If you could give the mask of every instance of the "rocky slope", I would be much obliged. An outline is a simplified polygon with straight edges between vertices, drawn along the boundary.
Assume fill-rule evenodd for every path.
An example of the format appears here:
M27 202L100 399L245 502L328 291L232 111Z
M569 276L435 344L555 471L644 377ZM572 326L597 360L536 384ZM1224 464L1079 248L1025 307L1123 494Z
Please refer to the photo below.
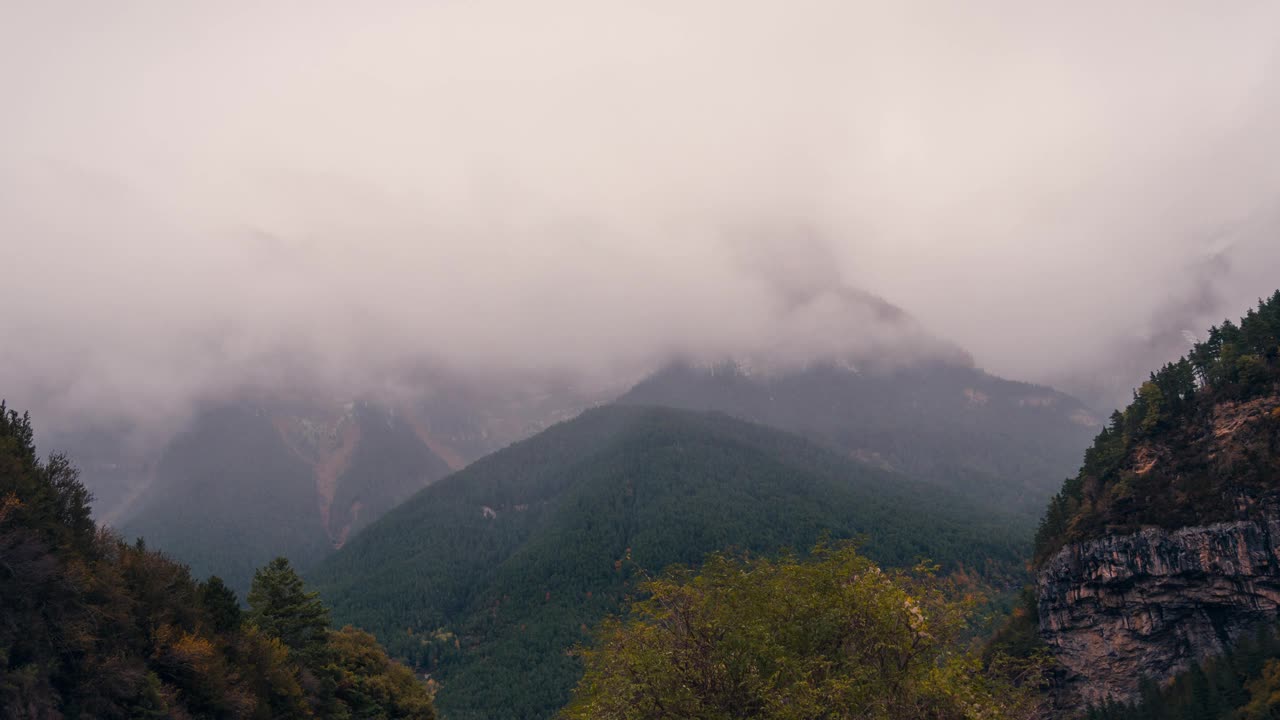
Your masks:
M314 402L272 405L234 404L201 413L191 426L173 438L156 464L155 477L133 515L118 528L128 537L142 536L151 545L190 565L197 577L216 573L236 589L245 590L255 568L281 554L305 568L345 543L349 536L420 489L451 472L447 462L432 452L401 414L369 403L326 404Z
M1136 533L1073 544L1062 549L1038 573L1040 633L1063 668L1060 689L1061 702L1097 704L1108 698L1127 701L1135 697L1141 677L1165 679L1187 669L1192 661L1222 653L1260 621L1276 618L1280 607L1280 508L1273 503L1257 506L1242 500L1239 506L1254 518L1172 530L1151 528Z

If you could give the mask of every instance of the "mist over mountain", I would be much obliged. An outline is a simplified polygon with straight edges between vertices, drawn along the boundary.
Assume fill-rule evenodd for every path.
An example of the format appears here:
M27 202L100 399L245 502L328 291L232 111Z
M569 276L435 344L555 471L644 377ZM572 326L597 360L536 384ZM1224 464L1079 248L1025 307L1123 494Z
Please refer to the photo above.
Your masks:
M310 466L320 466L327 460L336 461L334 473L346 470L359 438L346 443L343 433L359 424L351 421L359 411L384 416L384 422L401 426L401 434L413 434L414 452L432 455L434 464L451 471L610 398L619 391L582 383L563 375L531 375L475 377L422 370L395 387L376 393L352 396L335 393L334 388L294 382L271 389L223 388L166 428L138 426L122 420L115 425L91 418L67 428L39 435L40 446L61 451L77 459L85 481L94 493L93 506L96 519L118 527L132 519L159 480L181 487L183 474L170 465L167 479L159 478L158 465L175 451L174 444L203 445L208 463L231 465L240 460L241 444L266 442ZM265 418L257 433L220 436L215 418L228 413ZM316 474L313 485L300 500L310 505L312 495L336 480L336 475L325 482Z
M1270 0L1053 3L1018 0L539 0L226 0L217 3L44 1L2 3L0 44L0 716L20 718L433 718L435 693L447 718L989 718L993 720L1197 720L1280 716L1280 612L1280 294L1280 4ZM301 577L317 579L343 629Z
M1261 298L1241 298L1233 304L1231 299L1239 296L1238 288L1231 287L1240 274L1239 261L1230 242L1224 244L1220 242L1197 262L1190 264L1167 290L1167 299L1145 319L1122 331L1115 332L1105 353L1081 362L1075 367L1057 372L1047 379L1051 384L1069 391L1102 414L1126 407L1131 401L1135 390L1146 379L1153 368L1175 361L1190 351L1195 343L1204 339L1204 328L1217 324L1237 313L1237 308ZM1271 232L1271 224L1255 222L1232 233L1224 233L1226 239Z
M305 569L341 546L363 527L431 483L489 453L571 417L599 400L579 387L546 377L518 387L497 381L487 386L435 376L430 386L373 399L344 400L321 392L250 394L228 390L228 400L201 406L190 420L151 448L131 448L121 433L103 429L61 435L64 450L83 460L82 476L94 495L95 518L131 538L139 536L190 566L198 576L216 574L240 592L247 589L253 570L277 556L285 555Z
M90 413L40 438L43 444L84 459L84 481L94 492L97 518L139 533L149 526L130 522L153 493L168 492L173 503L180 503L185 493L194 491L200 471L182 464L162 465L178 442L201 447L209 473L234 474L231 466L263 441L296 455L308 455L281 423L302 423L326 437L334 452L343 446L336 419L360 402L405 423L425 451L452 471L595 405L612 401L652 374L642 365L601 375L582 370L451 369L431 362L379 376L375 390L363 389L374 379L328 378L311 371L323 356L296 356L288 360L289 376L254 385L209 386L202 391L203 398L162 425L120 417L111 423ZM737 259L745 267L774 268L769 276L779 321L772 334L745 346L730 360L766 373L793 373L828 364L861 368L877 375L919 367L930 377L938 370L971 368L972 356L954 344L931 334L907 312L884 299L846 284L825 264L811 262L816 255L794 254L773 243L754 241ZM263 416L275 423L276 431L224 437L208 419L233 407L250 416ZM685 351L677 362L716 363L720 356ZM317 478L314 483L320 496L329 495L334 481ZM310 505L311 492L298 485L292 496ZM1084 441L1069 434L1063 439L1073 451ZM664 355L653 354L656 369L670 366ZM860 406L849 411L868 419L872 410ZM313 466L318 459L299 458ZM681 405L660 399L656 404ZM255 487L271 481L266 475Z
M556 370L624 386L676 356L715 360L767 352L793 358L873 348L904 354L918 349L891 318L873 312L834 328L827 323L836 284L885 298L1001 376L1061 385L1079 395L1116 338L1143 336L1209 255L1230 258L1210 313L1221 316L1270 292L1280 179L1274 128L1280 109L1271 5L1139 2L1121 13L1093 5L1046 7L1009 2L867 4L728 2L647 6L560 0L536 7L496 0L474 4L389 2L370 9L328 3L298 17L287 4L79 9L52 2L16 7L0 30L0 80L12 99L0 122L0 215L10 303L0 318L0 354L0 383L12 401L37 413L47 434L84 422L128 427L139 437L180 424L232 387L273 387L301 380L339 396L362 397L396 385L426 364L495 377ZM1138 379L1112 374L1121 397Z
M218 575L239 591L246 591L255 569L281 555L307 567L345 543L350 535L420 489L450 472L448 464L425 445L405 418L363 403L331 408L224 406L202 413L193 426L170 442L156 463L154 477L119 528L128 537L141 537L192 567L197 576Z
M979 507L1007 512L1021 523L1035 519L1100 423L1079 401L1049 388L999 379L973 367L971 356L951 343L930 336L904 310L861 290L791 267L778 291L794 321L788 335L739 359L720 362L677 361L620 389L588 385L582 375L533 373L485 378L425 369L368 399L344 400L317 387L290 393L226 389L228 400L208 403L148 453L121 443L122 433L84 431L66 436L83 447L85 483L97 496L97 518L170 553L200 576L216 573L234 589L246 590L254 569L282 554L304 569L313 567L398 504L452 472L594 406L609 403L716 411L804 436L847 457L900 475L908 488L925 481ZM876 346L863 328L893 327L893 344ZM842 336L862 337L860 351L841 353Z
M1001 380L974 368L968 352L930 334L905 311L883 299L844 284L822 266L802 266L796 256L766 257L775 247L757 243L751 262L791 265L774 276L790 325L773 341L727 361L683 359L611 386L574 373L474 374L421 368L364 400L344 400L329 388L294 379L294 392L224 388L225 399L208 401L168 435L152 430L153 447L127 444L128 434L108 427L53 435L54 446L85 459L84 479L94 493L97 519L159 543L199 571L219 574L238 588L246 587L249 571L281 552L305 568L329 553L362 526L434 480L591 407L610 402L717 411L807 436L860 460L938 484L962 496L1024 514L1037 515L1050 492L1073 467L1099 422L1080 402L1049 388Z
M925 365L887 366L824 363L780 371L756 370L731 362L708 366L674 364L648 377L617 400L622 404L654 405L724 413L799 434L853 458L941 486L984 505L1038 517L1048 497L1077 465L1082 449L1101 427L1099 418L1076 399L1051 388L1001 379L966 365L939 359Z

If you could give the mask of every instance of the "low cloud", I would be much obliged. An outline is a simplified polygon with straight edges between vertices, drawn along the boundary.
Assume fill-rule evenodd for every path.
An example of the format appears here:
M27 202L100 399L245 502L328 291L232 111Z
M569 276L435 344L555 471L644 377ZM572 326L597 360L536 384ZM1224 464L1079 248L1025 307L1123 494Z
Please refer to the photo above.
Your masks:
M970 352L979 366L1019 378L1052 379L1093 364L1121 339L1164 328L1170 308L1201 292L1196 317L1235 314L1279 283L1280 73L1275 3L1078 3L1055 8L1040 3L624 2L451 2L132 4L37 3L10 9L0 36L0 229L7 293L0 324L0 394L55 417L173 418L226 388L310 382L363 392L401 382L426 364L475 373L577 372L601 382L634 375L670 356L757 356L790 363L821 354ZM1204 281L1205 262L1222 266Z

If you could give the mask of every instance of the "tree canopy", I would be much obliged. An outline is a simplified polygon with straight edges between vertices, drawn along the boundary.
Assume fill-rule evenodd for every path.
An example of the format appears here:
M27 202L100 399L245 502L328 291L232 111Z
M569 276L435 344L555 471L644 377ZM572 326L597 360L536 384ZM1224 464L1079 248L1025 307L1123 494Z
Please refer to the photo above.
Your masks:
M247 597L250 610L248 620L268 634L279 639L292 650L299 652L313 651L325 642L329 624L329 610L320 602L318 593L306 591L302 580L292 568L287 558L279 557L257 571Z
M1067 480L1049 504L1036 536L1035 560L1042 562L1068 543L1147 525L1175 527L1232 519L1247 504L1239 500L1277 491L1280 466L1280 297L1280 290L1236 323L1228 320L1213 328L1183 359L1166 365L1135 390L1131 405L1114 413L1085 455L1078 475Z
M1012 674L1008 665L984 663L959 643L974 603L973 598L955 600L955 590L923 564L912 571L884 571L849 545L816 548L807 562L789 555L776 560L715 553L698 572L677 569L641 585L642 599L631 604L627 617L604 622L593 645L580 650L587 669L562 717L566 720L649 720L659 718L730 720L736 718L886 720L1033 717L1039 706L1040 666L1032 660Z
M160 718L333 718L397 718L428 720L435 717L431 695L407 668L391 662L370 635L351 629L330 630L326 612L283 560L263 569L249 618L244 618L236 595L216 576L203 583L192 578L188 569L139 542L129 545L112 533L95 528L89 517L88 496L69 460L56 456L43 461L36 454L30 420L0 404L0 715L21 720Z

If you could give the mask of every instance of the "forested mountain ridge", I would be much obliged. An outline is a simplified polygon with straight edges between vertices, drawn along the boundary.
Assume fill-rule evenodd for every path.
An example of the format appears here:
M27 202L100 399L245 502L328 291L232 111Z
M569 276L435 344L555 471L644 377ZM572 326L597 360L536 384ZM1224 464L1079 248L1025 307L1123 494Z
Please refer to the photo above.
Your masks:
M391 662L370 635L349 627L333 631L325 608L304 587L283 558L256 573L246 615L235 594L216 577L197 583L185 566L95 526L88 509L90 497L67 458L56 454L43 461L36 454L30 421L0 404L0 716L17 720L189 718L346 720L353 717L431 720L435 715L429 694L408 669Z
M1151 374L1125 410L1116 412L1086 454L1082 468L1052 500L1036 536L1038 631L1061 667L1057 693L1067 703L1122 704L1138 697L1142 677L1157 685L1196 666L1197 661L1231 651L1236 642L1280 616L1280 295L1279 291L1236 323L1228 321L1217 327L1183 359Z
M1280 290L1236 323L1229 321L1211 329L1206 340L1196 344L1187 356L1151 374L1150 379L1134 392L1133 402L1122 411L1116 411L1087 452L1079 474L1066 482L1050 504L1036 538L1036 558L1042 562L1066 543L1151 526L1170 528L1251 517L1250 509L1280 489L1280 295Z
M685 409L722 411L735 417L797 433L859 459L927 481L990 504L1037 517L1054 488L1078 465L1080 452L1097 429L1097 419L1077 400L1047 387L1005 380L954 360L938 360L908 365L859 369L829 362L789 371L752 372L733 362L713 366L671 365L637 384L618 403L660 405Z
M346 541L349 535L425 486L450 472L449 465L429 448L410 421L395 413L364 402L343 406L301 407L230 404L203 412L190 427L171 441L155 467L155 478L136 511L120 528L127 537L140 536L191 566L198 574L218 574L240 592L246 590L254 569L277 555L288 556L303 568L313 564Z
M373 630L393 653L429 670L442 684L438 702L450 718L547 717L564 705L581 666L564 652L588 637L587 630L634 592L640 568L655 572L672 563L699 563L706 553L733 547L764 554L788 547L805 549L826 533L838 538L865 534L864 552L883 563L901 566L928 556L950 569L976 570L994 578L1019 578L1029 523L980 508L936 487L845 458L796 436L720 415L641 406L609 406L592 410L482 460L428 488L363 531L310 575L339 618Z

